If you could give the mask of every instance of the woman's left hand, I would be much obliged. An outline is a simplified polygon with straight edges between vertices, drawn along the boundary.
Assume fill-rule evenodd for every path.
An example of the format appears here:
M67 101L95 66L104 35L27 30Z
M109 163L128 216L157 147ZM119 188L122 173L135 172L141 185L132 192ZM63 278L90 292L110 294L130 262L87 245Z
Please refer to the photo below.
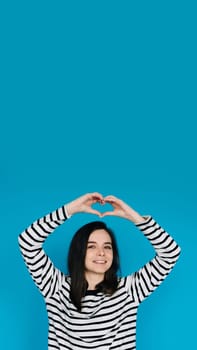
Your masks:
M107 216L116 216L127 219L131 221L136 224L145 221L145 219L138 213L132 208L123 201L120 199L112 195L107 195L109 196L104 197L104 202L107 203L111 204L114 210L105 212L102 215L102 217Z

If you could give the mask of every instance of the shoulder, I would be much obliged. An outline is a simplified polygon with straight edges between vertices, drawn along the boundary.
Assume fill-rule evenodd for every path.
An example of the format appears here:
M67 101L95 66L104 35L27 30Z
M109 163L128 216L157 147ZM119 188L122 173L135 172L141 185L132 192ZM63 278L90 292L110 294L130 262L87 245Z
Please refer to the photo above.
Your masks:
M125 288L127 283L127 278L128 280L129 276L126 276L118 278L118 289Z
M118 289L120 289L124 290L127 294L131 295L132 294L133 284L133 278L134 274L129 275L124 277L121 277L119 280Z
M71 284L71 280L70 276L61 271L59 276L59 280L60 284L59 282L60 289L64 289L65 290L70 291Z

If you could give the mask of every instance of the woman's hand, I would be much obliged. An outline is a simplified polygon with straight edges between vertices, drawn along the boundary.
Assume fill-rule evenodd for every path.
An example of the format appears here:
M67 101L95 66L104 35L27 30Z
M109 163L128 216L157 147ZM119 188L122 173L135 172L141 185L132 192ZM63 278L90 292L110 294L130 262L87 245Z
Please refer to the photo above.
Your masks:
M102 195L99 193L95 192L93 193L89 193L82 196L74 200L66 205L67 211L69 215L72 215L76 213L88 213L97 215L101 217L102 215L99 211L92 208L92 205L96 203L104 204L104 199Z
M74 200L66 205L68 215L72 215L78 213L88 213L98 215L99 217L112 216L116 216L127 219L131 221L136 224L145 221L145 220L142 216L120 199L112 195L107 195L109 196L103 197L98 191L93 193L89 193L82 196ZM102 213L97 210L92 208L92 204L98 203L103 205L107 203L112 205L113 210Z
M116 216L127 219L131 221L136 224L145 221L145 220L142 216L129 206L123 201L112 195L111 195L104 197L104 203L108 203L112 205L113 209L112 211L103 212L102 217L107 216Z

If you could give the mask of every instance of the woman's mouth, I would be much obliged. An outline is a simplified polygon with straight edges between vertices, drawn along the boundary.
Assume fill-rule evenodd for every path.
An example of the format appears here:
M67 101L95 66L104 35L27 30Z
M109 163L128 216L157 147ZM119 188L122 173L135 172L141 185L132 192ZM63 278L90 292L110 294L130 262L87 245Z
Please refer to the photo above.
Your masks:
M93 262L97 264L105 264L106 262L106 260L94 260Z

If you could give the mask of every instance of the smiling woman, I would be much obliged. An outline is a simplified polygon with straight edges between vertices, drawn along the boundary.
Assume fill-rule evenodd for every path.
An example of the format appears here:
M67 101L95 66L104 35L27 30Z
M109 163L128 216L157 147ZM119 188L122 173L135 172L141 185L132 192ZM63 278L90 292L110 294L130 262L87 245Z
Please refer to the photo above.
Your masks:
M81 300L87 290L101 290L105 293L113 294L117 287L117 271L119 267L119 260L117 244L112 230L107 227L106 224L100 221L95 221L82 226L75 234L71 242L68 257L68 261L69 275L71 279L71 286L70 297L76 307L81 311Z
M167 276L175 264L180 254L180 248L169 234L158 225L152 217L143 217L133 209L121 200L112 195L105 197L95 192L80 197L38 220L26 229L19 237L19 243L23 257L33 279L45 299L48 313L49 325L48 348L52 350L57 349L77 350L81 349L92 350L108 350L112 349L127 350L136 349L136 322L138 305L156 289ZM103 217L111 215L120 217L133 222L147 238L155 249L156 255L153 259L145 264L140 270L125 277L118 277L117 272L119 264L118 250L113 232L102 221L96 221L86 224L77 231L72 240L69 251L68 258L69 276L65 275L55 267L43 249L43 244L48 235L69 218L78 213L89 213ZM96 203L103 205L107 203L111 204L113 210L102 213L92 207Z

